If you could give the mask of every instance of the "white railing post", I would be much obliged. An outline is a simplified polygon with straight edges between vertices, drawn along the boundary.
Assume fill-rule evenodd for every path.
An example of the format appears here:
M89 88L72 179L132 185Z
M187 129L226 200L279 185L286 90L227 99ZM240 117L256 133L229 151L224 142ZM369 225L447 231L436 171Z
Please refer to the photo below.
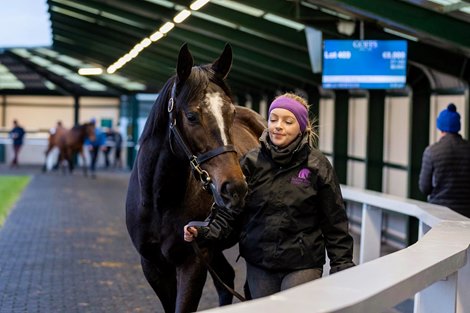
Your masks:
M458 271L458 280L457 301L457 313L470 313L470 248L467 252L466 264Z
M382 209L377 208L370 206L366 204L363 204L362 215L361 233L360 254L360 264L364 263L368 261L373 260L380 257L381 238L382 218Z
M453 273L444 280L439 281L424 289L415 295L414 313L456 313L457 284L457 273Z

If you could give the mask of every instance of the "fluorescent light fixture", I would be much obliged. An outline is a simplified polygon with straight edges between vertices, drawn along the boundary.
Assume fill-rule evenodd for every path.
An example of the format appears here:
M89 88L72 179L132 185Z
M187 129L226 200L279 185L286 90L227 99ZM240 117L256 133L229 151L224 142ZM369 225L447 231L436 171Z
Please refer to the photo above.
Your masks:
M103 69L99 68L81 68L78 70L78 74L81 75L101 75L103 73Z
M262 16L265 12L264 11L244 4L238 3L234 1L220 0L212 0L212 2L218 5L247 14L253 16L258 17Z
M418 38L414 36L403 33L392 29L386 28L383 29L383 30L388 33L404 38L409 40L417 42L418 40Z
M209 2L211 0L197 0L191 4L190 7L191 10L198 10Z
M164 34L159 31L156 32L150 36L150 38L153 42L157 41L165 36L164 35Z
M176 15L173 19L174 22L176 23L180 23L182 22L191 15L191 11L184 9Z
M159 31L164 34L168 33L170 30L174 28L175 24L171 22L168 22L164 24L164 25L160 27Z
M140 43L144 48L148 47L152 42L149 38L144 38Z
M305 29L305 25L273 14L269 13L268 13L263 16L263 18L271 22L282 25L287 27L292 28L298 31Z

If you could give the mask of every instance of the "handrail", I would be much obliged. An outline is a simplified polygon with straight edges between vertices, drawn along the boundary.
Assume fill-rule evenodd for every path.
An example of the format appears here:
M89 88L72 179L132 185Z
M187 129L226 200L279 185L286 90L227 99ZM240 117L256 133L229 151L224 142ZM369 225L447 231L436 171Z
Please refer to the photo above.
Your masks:
M377 258L357 266L340 272L264 298L209 310L205 312L249 312L310 312L335 312L368 313L382 312L419 293L415 300L415 313L470 312L470 300L468 294L470 287L470 265L467 259L470 255L470 219L456 213L445 207L342 185L343 198L348 202L363 203L363 214L367 214L369 208L391 211L419 218L421 224L420 228L423 235L418 242L407 248L383 257ZM369 219L363 215L363 228ZM425 234L426 228L432 228Z

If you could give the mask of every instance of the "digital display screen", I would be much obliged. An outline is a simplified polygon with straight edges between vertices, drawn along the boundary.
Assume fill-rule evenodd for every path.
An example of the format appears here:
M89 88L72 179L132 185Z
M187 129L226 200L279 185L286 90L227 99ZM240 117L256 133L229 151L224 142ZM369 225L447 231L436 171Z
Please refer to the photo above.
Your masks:
M406 84L407 44L407 40L324 40L323 57L322 87L328 89L395 89L404 88Z

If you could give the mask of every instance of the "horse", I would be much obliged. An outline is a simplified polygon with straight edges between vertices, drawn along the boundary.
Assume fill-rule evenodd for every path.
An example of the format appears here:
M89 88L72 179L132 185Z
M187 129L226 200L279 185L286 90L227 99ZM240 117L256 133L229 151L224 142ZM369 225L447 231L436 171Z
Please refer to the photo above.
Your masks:
M239 164L239 158L249 150L259 145L259 138L266 125L262 117L250 109L234 105L232 96L225 81L232 64L232 49L228 43L221 54L213 63L193 67L193 58L186 43L180 48L175 74L163 86L150 112L139 141L140 146L129 182L126 203L126 224L132 243L140 255L142 269L145 277L162 303L165 312L193 312L197 309L207 275L204 261L209 263L227 285L233 288L235 272L221 251L237 242L201 245L202 257L193 251L190 244L183 240L183 228L189 221L203 220L209 215L211 206L214 201L220 206L219 210L236 208L244 205L244 198L247 192L247 185ZM233 297L214 279L220 305L231 304Z
M65 128L61 126L55 128L54 131L50 131L48 142L48 146L45 152L45 162L43 166L43 172L47 171L47 158L52 149L56 146L59 150L58 166L62 164L65 159L67 161L70 173L72 173L74 169L74 157L78 152L81 156L83 161L83 167L84 175L87 176L87 172L86 159L83 152L83 147L84 143L87 138L91 141L95 141L95 127L94 123L83 123L85 124L77 125L70 129Z

